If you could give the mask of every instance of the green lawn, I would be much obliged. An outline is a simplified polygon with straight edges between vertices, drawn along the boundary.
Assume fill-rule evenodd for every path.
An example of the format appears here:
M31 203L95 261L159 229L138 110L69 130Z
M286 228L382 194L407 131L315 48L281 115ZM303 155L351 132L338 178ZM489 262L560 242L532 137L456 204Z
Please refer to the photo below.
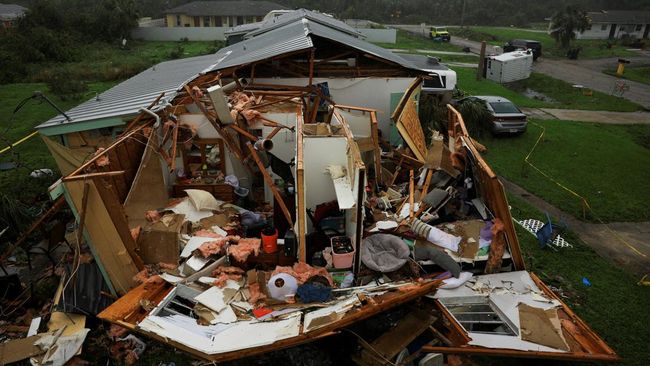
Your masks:
M412 50L419 49L458 52L462 52L462 47L461 47L444 42L435 42L431 39L424 36L418 35L399 29L397 31L397 40L395 44L389 43L375 43L376 45L390 49L403 49Z
M45 102L36 100L31 100L11 118L14 109L20 101L31 96L35 90L42 91L61 109L66 110L94 96L96 92L100 93L114 85L114 82L90 83L89 91L82 100L74 101L70 100L64 101L49 93L46 85L41 83L35 83L0 85L0 115L2 119L0 123L2 140L0 140L1 149L27 135L31 133L35 126L58 114L58 112ZM0 162L16 161L20 166L16 169L5 171L0 171L0 192L19 199L25 202L32 200L34 196L44 193L47 186L51 179L35 180L28 176L33 169L48 168L56 171L56 165L40 137L36 136L16 147L10 152L6 152L0 155Z
M586 198L593 210L593 214L587 214L587 220L593 220L597 217L605 221L650 221L650 195L646 194L650 179L650 148L647 141L650 131L650 125L629 126L596 124L555 120L542 121L532 120L525 134L515 137L498 137L485 136L479 140L489 148L486 158L497 173L566 212L580 218L582 214L581 201L524 163L524 158L532 148L542 131L541 125L546 128L545 136L529 159L534 165L566 187Z
M528 39L538 41L542 43L542 49L543 57L560 58L565 58L566 51L559 48L553 38L545 32L538 32L516 28L494 27L478 27L458 28L451 28L450 33L454 36L458 36L476 41L485 41L493 45L503 46L508 41L514 39ZM608 40L575 40L573 46L582 47L578 58L593 59L593 58L616 57L623 57L637 55L635 52L626 50L626 47L618 43L611 43L611 47L608 47Z
M647 325L650 324L650 313L646 310L650 302L650 287L636 285L638 279L625 272L609 260L601 257L570 232L563 236L575 247L562 249L558 252L540 249L535 238L521 227L515 224L527 269L537 274L547 284L560 289L567 298L563 299L575 312L615 350L622 359L622 364L628 366L645 366L650 360L650 349L647 345L648 333ZM509 196L509 202L512 207L512 216L518 219L533 218L545 221L545 215L518 197ZM589 288L582 284L582 277L586 277L592 284ZM495 153L493 148L488 155ZM497 168L498 174L502 172Z
M80 79L90 81L109 81L126 79L155 64L170 59L196 56L215 52L218 48L222 46L224 42L178 42L130 41L127 48L123 49L116 45L99 42L85 45L79 45L78 54L78 61L61 64L36 64L30 65L30 75L27 80L31 82L42 82L48 80L49 75L60 72L70 71Z
M646 84L650 85L650 66L643 67L626 67L622 78ZM604 73L615 76L618 76L615 69L604 70Z
M532 73L529 79L507 84L499 84L490 80L476 80L476 69L454 67L458 77L458 88L471 95L496 95L504 97L521 107L540 108L549 108L595 110L618 111L625 112L643 110L642 106L622 98L594 91L592 96L586 96L579 90L572 87L569 83L538 73ZM538 99L526 97L522 92L529 88L550 97L554 101L545 101Z

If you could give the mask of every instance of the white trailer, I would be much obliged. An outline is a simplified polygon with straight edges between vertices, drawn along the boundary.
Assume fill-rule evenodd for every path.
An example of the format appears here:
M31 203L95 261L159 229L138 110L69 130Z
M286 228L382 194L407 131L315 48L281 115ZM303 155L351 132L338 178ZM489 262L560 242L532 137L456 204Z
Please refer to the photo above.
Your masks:
M526 51L517 51L505 53L495 56L490 56L486 58L485 76L487 79L495 81L499 83L506 83L529 78L532 69L533 59L532 51L528 50Z

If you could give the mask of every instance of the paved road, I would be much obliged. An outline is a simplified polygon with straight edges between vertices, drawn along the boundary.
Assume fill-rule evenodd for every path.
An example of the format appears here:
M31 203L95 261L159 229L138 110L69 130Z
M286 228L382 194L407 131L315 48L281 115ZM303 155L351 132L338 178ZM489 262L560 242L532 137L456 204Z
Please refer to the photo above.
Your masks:
M543 119L554 119L601 123L606 124L650 124L650 112L621 112L601 111L579 110L563 109L541 108L520 108L524 113L531 117Z
M616 67L616 59L609 58L598 60L580 60L546 59L542 57L533 66L535 71L545 74L557 79L563 80L572 84L578 84L607 94L611 94L616 82L618 78L602 73L602 69ZM627 80L630 89L623 94L623 98L632 101L650 109L650 85ZM451 43L464 47L469 47L472 52L480 52L480 43L456 37L452 37ZM632 57L632 62L636 65L650 64L650 57L644 56ZM488 54L493 50L488 46Z
M552 216L560 219L568 224L570 230L577 234L584 243L593 249L601 256L615 263L628 272L640 276L650 274L650 226L650 222L619 223L599 224L583 222L553 206L545 201L511 182L500 177L506 190L512 194L525 200L542 212L547 212Z
M562 80L574 84L579 84L594 90L610 94L614 88L616 82L620 79L589 68L581 65L582 61L576 60L555 60L540 58L534 65L534 71L546 74L554 78ZM640 83L632 81L626 80L629 90L625 91L622 97L641 105L650 110L650 85Z

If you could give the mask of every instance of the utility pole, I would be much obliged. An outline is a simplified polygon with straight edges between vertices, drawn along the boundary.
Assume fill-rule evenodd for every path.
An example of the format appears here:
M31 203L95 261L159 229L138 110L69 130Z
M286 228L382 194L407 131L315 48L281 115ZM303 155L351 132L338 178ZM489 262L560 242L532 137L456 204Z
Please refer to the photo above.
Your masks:
M463 28L464 26L464 18L466 6L466 0L462 0L461 16L460 23L460 27Z
M486 41L482 41L481 43L481 47L479 61L476 77L476 80L480 80L483 78L483 74L485 63L486 45Z

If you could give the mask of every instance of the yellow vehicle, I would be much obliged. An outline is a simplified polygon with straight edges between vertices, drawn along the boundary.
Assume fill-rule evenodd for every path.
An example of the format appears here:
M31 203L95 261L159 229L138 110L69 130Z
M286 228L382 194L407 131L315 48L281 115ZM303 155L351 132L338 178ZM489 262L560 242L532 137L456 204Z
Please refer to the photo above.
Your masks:
M430 35L432 39L436 40L440 40L444 42L449 42L451 37L446 27L431 27L430 30Z

